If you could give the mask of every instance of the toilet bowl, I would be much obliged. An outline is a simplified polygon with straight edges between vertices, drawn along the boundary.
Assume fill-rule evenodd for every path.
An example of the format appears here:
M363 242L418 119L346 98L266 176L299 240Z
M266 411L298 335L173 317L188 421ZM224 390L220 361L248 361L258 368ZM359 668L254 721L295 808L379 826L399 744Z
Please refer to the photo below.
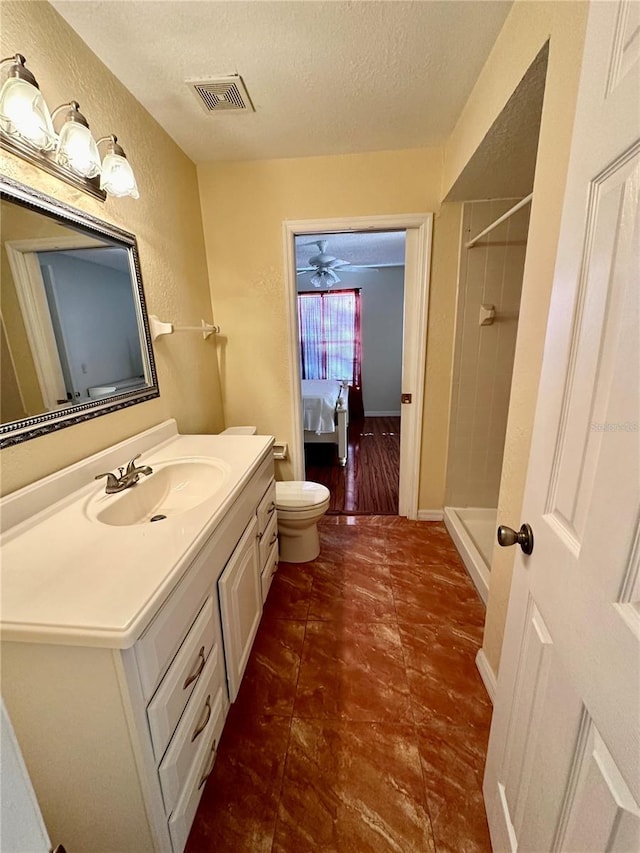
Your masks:
M330 493L326 487L317 483L301 481L276 482L276 506L279 541L280 560L285 562L300 563L314 560L320 552L319 538L317 524L329 507Z

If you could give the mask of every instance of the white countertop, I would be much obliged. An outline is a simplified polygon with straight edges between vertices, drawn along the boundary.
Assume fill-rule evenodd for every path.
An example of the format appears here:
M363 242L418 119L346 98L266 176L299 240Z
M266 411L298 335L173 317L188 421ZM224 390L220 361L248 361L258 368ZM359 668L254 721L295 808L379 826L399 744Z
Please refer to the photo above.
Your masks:
M2 554L1 577L0 631L3 640L130 648L185 572L190 563L263 460L271 453L272 437L220 435L174 436L145 451L136 464L147 465L184 457L218 457L229 465L229 476L217 494L196 507L159 523L113 526L90 520L86 514L87 503L96 492L104 491L104 481L94 482L93 477L106 460L112 461L112 450L90 458L84 468L82 462L41 482L49 498L59 497L54 503L12 526L0 539ZM118 445L120 464L133 456L139 448L134 439ZM64 488L55 483L87 482L82 488L60 495ZM22 490L37 498L32 503L37 508L38 483ZM8 496L17 504L21 495Z

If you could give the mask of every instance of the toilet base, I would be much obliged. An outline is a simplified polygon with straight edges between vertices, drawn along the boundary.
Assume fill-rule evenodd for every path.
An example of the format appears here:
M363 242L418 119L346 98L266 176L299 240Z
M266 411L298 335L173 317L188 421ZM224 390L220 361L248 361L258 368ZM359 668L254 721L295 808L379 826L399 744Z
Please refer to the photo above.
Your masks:
M279 547L279 559L284 562L295 563L302 563L311 561L317 558L320 552L319 534L315 523L311 524L307 521L304 527L296 525L296 522L290 523L282 521L279 516L278 521Z

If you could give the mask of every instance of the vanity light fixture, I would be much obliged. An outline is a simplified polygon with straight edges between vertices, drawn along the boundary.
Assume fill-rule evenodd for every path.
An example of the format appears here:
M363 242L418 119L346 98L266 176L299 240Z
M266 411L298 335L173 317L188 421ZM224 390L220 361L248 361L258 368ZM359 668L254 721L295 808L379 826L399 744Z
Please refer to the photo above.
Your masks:
M0 65L11 61L7 78L0 91L0 126L5 133L17 137L23 142L39 151L51 151L55 146L55 134L51 117L34 75L25 67L26 59L20 54L0 60Z
M25 57L19 54L0 60L0 66L10 62L7 78L0 90L0 146L103 201L108 196L140 198L133 171L115 135L103 136L96 142L76 101L71 101L57 108L50 114L35 77L27 67ZM58 135L54 128L54 120L61 114L65 116ZM101 162L98 146L103 142L108 143L104 158Z
M101 173L101 164L97 144L90 132L88 122L79 110L79 103L72 101L57 108L52 115L52 122L62 110L66 110L64 123L60 131L55 157L59 164L84 177L92 178Z
M122 148L118 143L115 135L99 138L97 145L108 141L107 151L102 162L100 182L100 187L109 194L118 197L130 196L136 199L140 196L133 171Z

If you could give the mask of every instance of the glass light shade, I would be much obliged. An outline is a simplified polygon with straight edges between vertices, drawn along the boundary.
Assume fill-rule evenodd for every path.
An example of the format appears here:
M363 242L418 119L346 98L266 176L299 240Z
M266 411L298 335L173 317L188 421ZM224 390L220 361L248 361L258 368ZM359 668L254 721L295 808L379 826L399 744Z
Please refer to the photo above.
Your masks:
M102 165L102 170L100 182L100 187L105 190L108 194L118 197L130 196L136 199L140 198L133 170L125 157L109 151L105 156Z
M316 273L310 278L310 282L314 287L319 288L321 287L323 282L323 278L320 273Z
M90 129L77 121L69 120L63 126L60 133L56 158L58 163L80 175L88 178L92 178L99 174L101 170L100 158L96 142L91 134Z
M3 130L10 135L16 136L36 149L46 151L54 148L56 139L51 117L41 92L34 86L26 80L15 77L11 77L4 82L0 94L0 120Z

